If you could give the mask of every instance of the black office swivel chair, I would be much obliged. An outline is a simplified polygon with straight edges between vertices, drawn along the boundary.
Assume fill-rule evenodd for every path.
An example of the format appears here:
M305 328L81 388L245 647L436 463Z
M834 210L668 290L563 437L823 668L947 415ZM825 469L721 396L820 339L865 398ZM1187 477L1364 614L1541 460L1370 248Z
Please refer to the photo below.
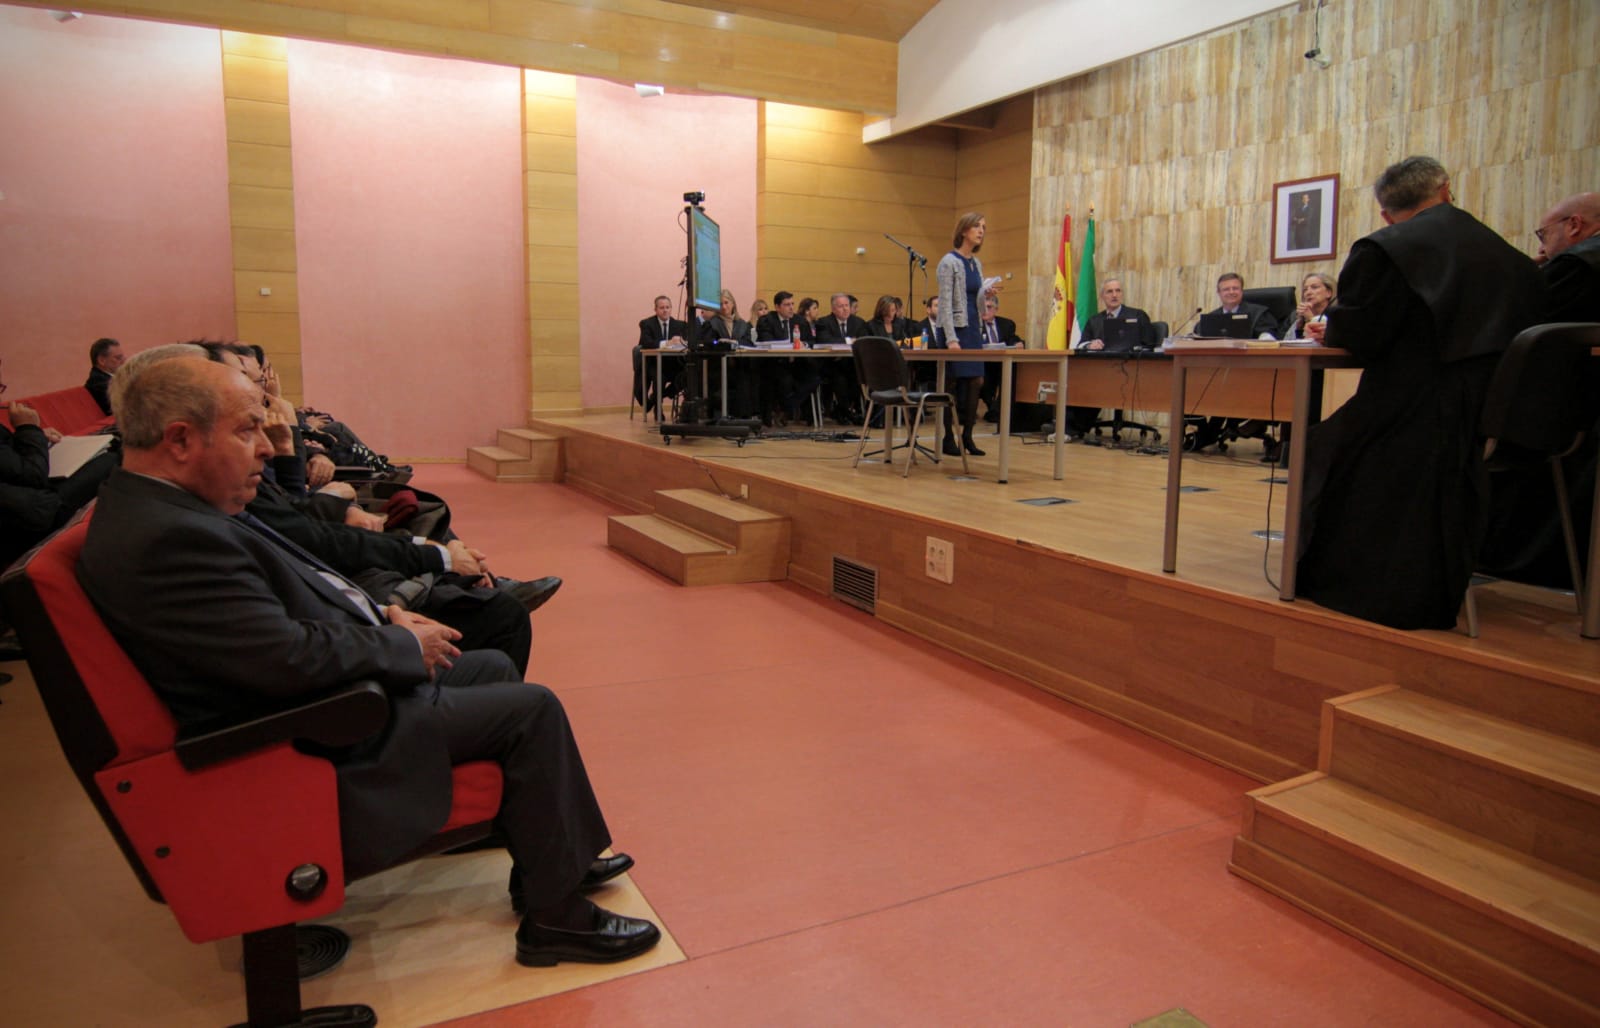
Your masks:
M1245 289L1242 298L1244 302L1265 306L1277 322L1280 331L1286 329L1298 306L1296 286L1275 286Z
M1137 429L1140 435L1140 446L1145 445L1148 436L1154 436L1150 443L1157 444L1161 443L1161 432L1156 427L1139 422L1123 419L1123 408L1115 408L1112 414L1112 418L1099 420L1091 428L1097 437L1103 428L1111 428L1111 439L1114 444L1121 444L1120 432L1124 429ZM1166 340L1170 326L1164 321L1156 321L1152 323L1158 342Z
M1502 357L1490 383L1480 421L1480 434L1485 438L1485 463L1490 473L1530 467L1542 462L1550 467L1578 614L1583 614L1583 578L1561 459L1577 449L1600 413L1600 403L1594 396L1590 372L1592 348L1600 346L1600 323L1555 323L1535 326L1518 333ZM1493 579L1475 575L1464 598L1468 636L1478 637L1474 588Z
M903 476L907 476L917 456L917 438L926 408L955 407L953 394L912 390L908 365L898 345L885 337L869 336L856 339L852 347L855 367L867 404L857 452L853 466L859 466L876 408L884 408L884 466L892 466L892 453L888 444L891 438L893 410L898 409L914 411L911 422L907 461ZM969 472L965 449L962 455L963 473Z

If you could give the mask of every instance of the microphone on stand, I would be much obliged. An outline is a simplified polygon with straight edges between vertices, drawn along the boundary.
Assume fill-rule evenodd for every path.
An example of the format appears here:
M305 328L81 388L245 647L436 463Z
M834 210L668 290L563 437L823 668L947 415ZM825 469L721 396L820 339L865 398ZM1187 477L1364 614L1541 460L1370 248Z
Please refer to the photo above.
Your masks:
M1184 322L1180 323L1178 330L1171 333L1171 337L1176 337L1181 334L1182 329L1186 327L1203 312L1203 307L1197 307L1192 314L1187 317Z

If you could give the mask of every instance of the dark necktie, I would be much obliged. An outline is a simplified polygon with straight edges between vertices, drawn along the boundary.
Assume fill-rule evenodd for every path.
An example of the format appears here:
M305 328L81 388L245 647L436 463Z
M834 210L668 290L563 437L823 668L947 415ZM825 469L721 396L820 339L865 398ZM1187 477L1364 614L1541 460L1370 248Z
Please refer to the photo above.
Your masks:
M669 322L665 320L660 321L661 327L661 338L664 342L669 339Z
M330 566L269 526L250 512L244 510L235 519L292 557L321 575L326 580L331 577L334 581L328 584L343 583L336 586L351 604L357 606L377 625L388 623L381 611L361 589Z

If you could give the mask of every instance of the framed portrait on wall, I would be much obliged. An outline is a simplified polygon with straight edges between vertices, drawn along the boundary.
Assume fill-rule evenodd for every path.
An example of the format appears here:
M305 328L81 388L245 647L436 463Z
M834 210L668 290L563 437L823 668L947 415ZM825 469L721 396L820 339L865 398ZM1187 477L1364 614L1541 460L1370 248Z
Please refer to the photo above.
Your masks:
M1337 174L1321 177L1277 183L1274 187L1272 251L1271 263L1325 260L1334 256L1336 249L1338 178Z

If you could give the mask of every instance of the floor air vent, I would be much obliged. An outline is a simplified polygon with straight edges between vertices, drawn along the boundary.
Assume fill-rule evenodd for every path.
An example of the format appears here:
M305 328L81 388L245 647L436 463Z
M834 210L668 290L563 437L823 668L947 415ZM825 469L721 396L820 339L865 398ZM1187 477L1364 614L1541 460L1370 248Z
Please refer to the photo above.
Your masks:
M877 582L876 569L838 556L833 556L833 569L832 590L834 597L870 613L875 613Z

